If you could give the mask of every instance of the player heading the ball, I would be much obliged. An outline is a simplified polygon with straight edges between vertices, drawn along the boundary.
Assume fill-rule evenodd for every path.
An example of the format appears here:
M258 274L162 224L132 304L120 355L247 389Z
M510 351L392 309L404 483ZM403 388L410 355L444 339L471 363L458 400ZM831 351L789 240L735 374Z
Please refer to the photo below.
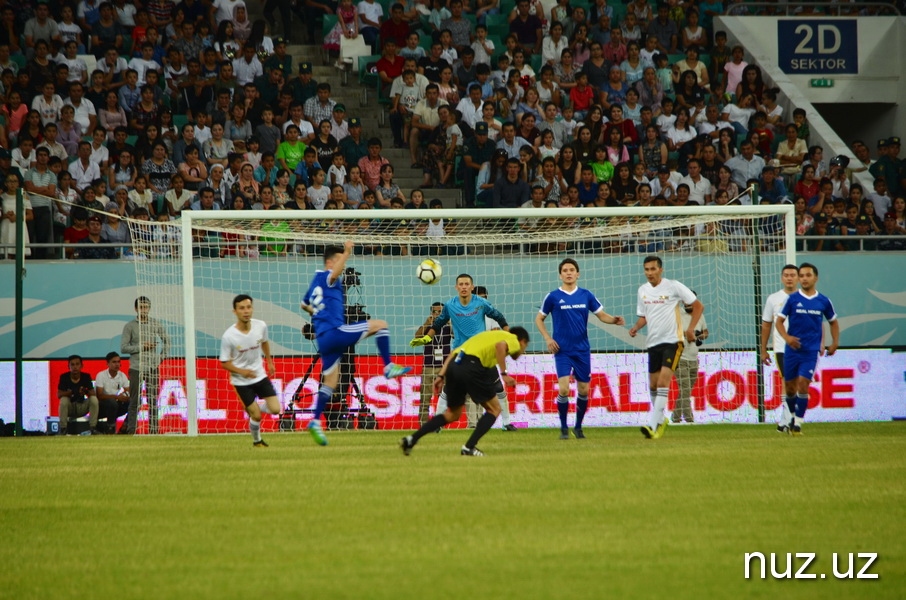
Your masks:
M648 256L642 261L647 282L638 289L637 308L638 320L628 333L634 338L643 327L648 326L646 345L648 354L650 395L652 407L648 424L640 428L645 438L654 439L662 437L669 422L664 412L667 405L670 384L686 343L694 343L696 338L695 331L705 307L692 291L682 283L664 278L663 260L657 256ZM687 329L683 332L680 324L685 306L691 307L691 317Z
M823 318L827 319L830 324L832 343L826 349L826 356L832 356L838 348L840 330L836 312L829 298L818 292L815 288L818 278L818 268L810 263L804 263L798 267L799 290L791 293L776 320L775 327L786 343L784 358L784 379L788 405L795 401L795 411L789 431L793 435L801 435L801 428L808 404L810 384L815 374L818 358L822 354Z
M264 399L266 411L270 414L280 414L280 404L274 387L269 377L275 377L275 368L273 359L270 353L267 326L264 321L253 318L253 300L250 295L240 294L233 299L233 310L237 320L222 334L220 356L221 366L230 373L231 382L249 417L249 425L254 447L267 447L268 445L261 437L260 431L262 414L255 397ZM262 356L267 365L267 374L262 365Z
M353 348L357 342L367 337L375 336L376 344L384 365L384 376L389 379L399 377L409 372L411 368L394 364L391 359L389 331L387 321L373 319L346 324L346 305L342 279L346 264L354 246L353 241L346 241L343 247L332 245L326 247L324 253L324 270L317 270L300 306L311 315L322 370L321 383L313 416L308 425L308 429L316 443L322 446L328 444L320 423L320 418L338 383L340 359L348 348Z
M497 397L501 377L508 387L515 386L515 380L507 374L506 361L507 356L517 359L527 348L529 341L529 333L523 327L512 327L510 331L498 330L481 332L471 337L462 345L451 352L434 381L434 392L439 395L443 389L447 399L447 408L433 417L412 434L400 439L400 447L405 455L409 455L419 439L449 423L455 422L460 418L467 395L485 409L469 439L461 449L461 456L484 456L483 452L476 447L479 440L491 429L501 410Z
M591 354L588 333L588 312L592 313L603 323L622 326L626 323L622 317L609 315L592 292L578 286L579 265L573 258L566 258L558 266L562 286L546 295L534 322L545 341L548 352L553 353L558 381L557 407L561 426L560 440L570 439L567 424L569 384L570 374L574 375L577 382L576 415L574 433L577 439L585 439L582 424L587 408L591 369ZM549 335L544 322L548 315L552 315L554 336Z

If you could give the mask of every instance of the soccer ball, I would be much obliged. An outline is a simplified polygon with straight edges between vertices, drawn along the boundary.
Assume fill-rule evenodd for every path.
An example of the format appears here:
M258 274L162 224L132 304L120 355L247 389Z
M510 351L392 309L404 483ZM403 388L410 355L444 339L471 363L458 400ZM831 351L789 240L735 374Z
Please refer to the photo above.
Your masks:
M417 276L420 281L427 285L432 285L436 283L441 279L442 273L442 268L440 262L434 259L425 259L418 265L417 272Z

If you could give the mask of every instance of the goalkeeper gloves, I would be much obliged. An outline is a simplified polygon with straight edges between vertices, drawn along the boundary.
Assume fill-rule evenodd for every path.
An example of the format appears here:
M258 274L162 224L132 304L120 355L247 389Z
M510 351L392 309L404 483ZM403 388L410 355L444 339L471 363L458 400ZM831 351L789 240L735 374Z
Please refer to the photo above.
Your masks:
M413 338L409 343L410 347L416 347L423 346L431 342L432 340L431 336L425 335L426 336Z

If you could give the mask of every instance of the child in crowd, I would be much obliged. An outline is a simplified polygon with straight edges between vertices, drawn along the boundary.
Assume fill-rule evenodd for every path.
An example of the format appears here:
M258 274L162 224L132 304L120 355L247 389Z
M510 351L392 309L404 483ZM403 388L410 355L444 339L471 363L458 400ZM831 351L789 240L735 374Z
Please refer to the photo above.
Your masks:
M426 56L425 50L419 44L419 33L410 33L407 37L405 46L399 51L399 55L405 58L414 58L418 60Z
M244 154L244 161L250 163L255 170L261 163L262 154L260 150L260 143L258 137L252 136L248 139L247 150Z
M579 125L575 118L575 112L572 104L569 104L562 109L560 121L566 132L567 140L571 140L574 139L576 127Z
M331 165L328 170L329 183L332 188L338 185L343 186L346 182L347 172L345 164L345 156L340 152L336 152L333 156Z
M488 31L486 26L480 24L475 27L475 41L470 45L475 53L474 60L476 64L482 64L491 65L491 58L495 50L494 42L487 38Z

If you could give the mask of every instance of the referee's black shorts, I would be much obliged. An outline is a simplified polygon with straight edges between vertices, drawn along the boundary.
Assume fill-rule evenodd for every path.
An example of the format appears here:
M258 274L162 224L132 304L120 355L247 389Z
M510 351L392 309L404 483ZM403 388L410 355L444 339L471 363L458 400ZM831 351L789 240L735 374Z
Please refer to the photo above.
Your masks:
M780 374L783 380L784 374L784 352L775 352L775 363Z
M451 362L446 374L445 388L447 403L450 408L457 408L464 405L468 394L476 404L487 402L496 397L498 389L502 389L499 380L499 374L496 367L489 368L482 365L478 358L470 355L462 354L460 360L455 359Z
M249 406L255 402L256 397L263 399L277 395L275 388L269 378L265 377L264 379L249 385L241 386L233 386L245 407Z
M675 371L684 349L684 343L664 343L648 348L649 372L651 374L660 372L663 366Z

